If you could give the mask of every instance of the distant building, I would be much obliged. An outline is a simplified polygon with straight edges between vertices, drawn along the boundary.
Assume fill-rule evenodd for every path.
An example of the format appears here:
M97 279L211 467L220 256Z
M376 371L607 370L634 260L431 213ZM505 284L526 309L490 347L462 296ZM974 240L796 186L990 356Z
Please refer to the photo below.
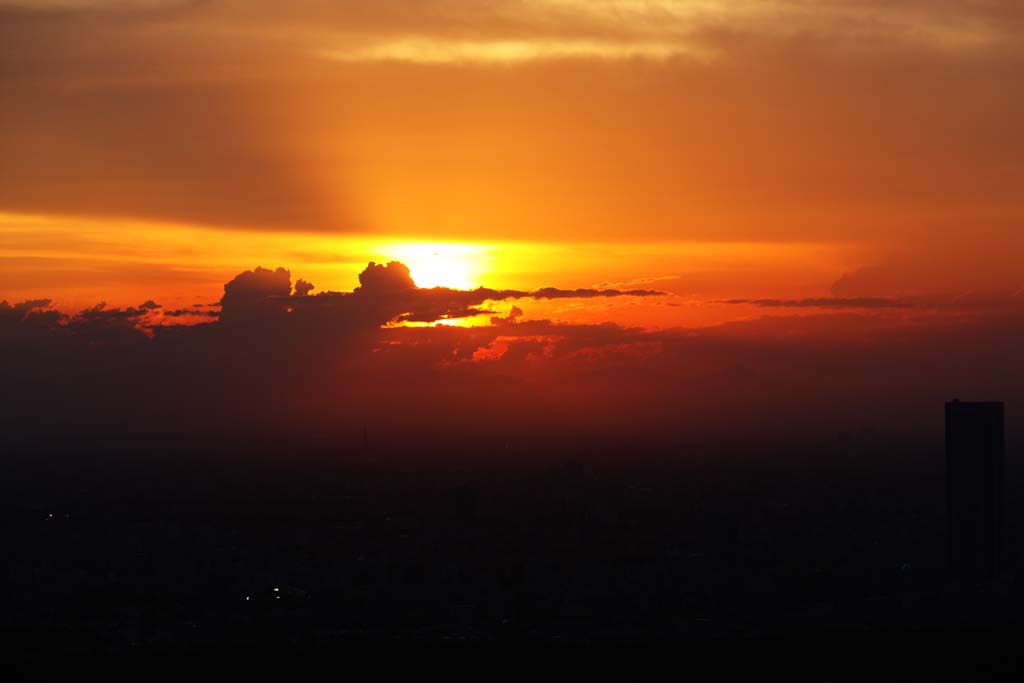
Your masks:
M950 570L957 577L971 582L993 578L999 572L1003 547L1004 406L1002 402L963 402L955 400L945 404L946 485L948 524L948 557Z

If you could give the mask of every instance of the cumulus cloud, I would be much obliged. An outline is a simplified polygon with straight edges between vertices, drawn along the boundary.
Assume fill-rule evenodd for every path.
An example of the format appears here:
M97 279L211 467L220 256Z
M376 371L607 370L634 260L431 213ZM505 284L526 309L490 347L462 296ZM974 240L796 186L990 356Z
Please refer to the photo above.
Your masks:
M0 301L0 319L16 322L22 322L48 314L55 320L71 325L80 325L90 323L119 323L124 321L137 322L163 307L150 299L138 305L125 308L108 308L106 302L101 302L71 315L64 314L49 308L52 303L50 299L37 299L11 305L4 301Z
M290 271L284 268L271 269L260 267L242 272L224 285L224 294L218 304L196 304L190 308L168 309L151 300L125 308L110 308L103 302L69 315L48 308L51 300L41 299L14 304L0 303L0 330L78 336L100 342L125 339L140 334L154 336L177 334L168 324L180 320L218 319L213 328L231 337L236 329L268 344L308 344L318 339L329 345L343 339L369 338L390 323L427 323L494 313L486 304L518 299L552 299L659 296L663 293L650 290L578 289L541 288L536 290L424 288L417 287L406 265L396 261L385 264L370 263L359 276L360 285L350 292L323 292L311 295L312 283L298 278L293 290ZM513 305L506 317L495 316L494 325L512 324L523 318L523 309Z
M423 288L417 287L406 265L394 260L386 264L369 263L359 276L360 285L351 292L324 292L310 295L311 284L299 279L293 295L289 271L279 268L273 271L260 268L240 274L225 286L225 294L221 301L221 320L226 323L263 323L286 315L300 319L333 320L332 324L349 324L354 329L373 329L389 322L432 322L490 314L490 310L482 307L485 303L519 299L574 299L663 296L663 292L653 290L581 289L563 289L548 287L535 290L501 290L481 287L473 290L462 290L444 287Z
M48 299L37 299L33 300L29 300L11 305L5 300L0 301L0 315L9 319L22 319L27 315L35 311L47 308L52 304L52 300Z
M371 261L367 267L359 276L360 286L354 291L372 295L377 295L397 293L402 293L416 288L408 267L398 261L393 261L387 264L377 264Z
M16 336L30 336L34 334L48 334L53 327L60 323L63 317L58 311L49 308L52 303L50 299L36 299L13 304L9 304L6 300L0 300L0 338L10 338Z
M274 297L287 297L292 291L290 271L280 267L273 271L262 267L243 272L224 285L224 294L221 300L221 319L228 324L239 320L251 320L272 314L278 307L271 302Z

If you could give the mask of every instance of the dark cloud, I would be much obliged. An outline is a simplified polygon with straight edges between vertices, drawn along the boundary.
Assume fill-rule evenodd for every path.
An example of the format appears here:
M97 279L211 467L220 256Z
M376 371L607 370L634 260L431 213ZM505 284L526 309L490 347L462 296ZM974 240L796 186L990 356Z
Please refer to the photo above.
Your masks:
M632 296L640 297L657 296L662 296L666 293L660 291L639 289L628 290L604 289L583 289L565 290L548 287L530 292L510 292L506 290L502 293L507 295L498 298L523 298L548 299Z
M243 327L218 323L153 328L149 336L115 318L91 319L88 324L35 325L39 310L10 327L0 321L0 377L5 389L0 400L0 440L17 436L116 439L171 434L180 439L229 439L236 444L281 437L300 443L314 437L330 438L341 455L367 425L375 442L401 443L412 455L420 444L447 437L473 441L514 425L524 436L537 441L575 434L653 439L709 439L711 444L746 438L748 446L773 437L815 438L844 429L915 430L936 434L942 400L954 395L1024 401L1018 379L1024 371L1017 351L1024 342L1024 317L1017 315L956 322L935 318L910 326L846 312L766 319L707 329L647 331L612 325L573 325L542 321L501 322L487 327L386 328L354 335L352 325L325 327L294 318Z
M777 299L735 299L721 300L714 303L735 304L745 304L763 307L804 308L832 308L836 309L855 308L869 309L874 308L909 308L915 305L907 301L878 297L862 297L854 298L829 297L825 298Z
M181 428L221 434L267 430L327 429L345 408L365 416L366 405L374 405L372 420L383 416L378 407L395 400L404 405L401 419L420 419L400 381L434 383L444 397L434 399L457 414L457 385L449 384L461 372L445 370L454 362L472 363L508 329L523 329L523 336L501 354L502 366L554 354L571 354L578 345L601 344L617 335L614 327L598 327L568 343L561 328L518 322L524 314L518 306L488 329L451 331L424 329L425 337L414 330L381 327L395 320L433 320L491 311L474 306L487 301L534 297L623 296L623 292L582 290L463 290L416 288L403 264L369 264L354 291L310 294L306 282L292 290L289 270L259 268L241 273L226 284L218 321L189 325L166 325L167 320L218 317L217 311L204 306L167 310L151 300L127 308L111 308L102 303L70 315L49 308L47 299L0 306L0 371L8 396L20 396L21 403L0 405L0 422L18 426L19 432L48 429L42 417L48 406L62 405L58 419L61 433L114 431L139 433ZM518 388L500 401L523 402L531 395L525 384L515 383ZM458 381L468 387L495 381L472 372ZM390 397L377 395L376 376L391 393ZM362 398L352 392L354 385L367 387ZM132 416L127 424L118 416Z
M549 287L531 291L479 288L472 290L461 290L443 287L417 288L406 265L395 261L385 264L370 263L359 276L360 285L351 292L324 292L314 295L308 293L313 286L300 279L293 295L289 272L282 268L272 271L262 268L240 274L225 286L225 294L221 302L221 320L229 324L244 322L262 322L287 315L295 320L314 321L321 325L348 325L354 329L371 330L390 322L434 322L439 320L464 318L492 313L482 304L515 299L544 299L641 297L664 296L663 292L651 290L578 289L567 290Z
M290 272L282 268L278 268L272 271L258 266L255 270L242 272L224 286L224 294L221 300L221 319L226 323L232 323L238 320L248 320L257 319L271 315L278 308L271 300L275 297L287 297L292 291Z
M423 439L485 437L511 425L532 438L586 434L657 438L760 439L796 430L808 437L846 428L930 429L942 400L954 396L1024 401L1020 348L1024 343L1024 309L961 301L979 314L966 316L959 310L913 308L896 317L861 307L773 316L701 329L642 330L609 323L584 325L525 319L519 302L483 327L388 327L387 322L432 308L447 314L474 307L473 301L528 299L536 292L512 290L457 290L400 288L402 268L376 265L356 292L292 293L288 271L256 269L228 282L224 306L232 322L214 321L215 311L204 308L166 310L151 302L121 309L96 306L76 314L61 314L42 300L0 306L0 438L89 435L106 440L166 434L199 439L330 438L342 452L349 433L356 440L366 424L376 439L400 439L411 454ZM170 326L160 320L206 314L211 322Z
M767 308L873 309L916 309L922 312L935 312L986 313L1002 311L1012 311L1024 309L1024 289L1003 289L966 291L955 294L937 294L905 296L899 298L881 297L836 297L789 299L750 299L742 298L719 300L711 302L732 305L751 305Z
M409 290L410 294L405 303L409 311L398 316L398 321L426 321L450 318L465 318L490 312L477 306L489 301L503 301L517 299L567 299L612 298L624 296L641 297L651 297L664 296L664 292L649 290L581 289L568 290L549 287L531 291L521 290L497 290L483 287L472 290L458 290L440 287L436 288Z
M167 317L189 317L187 316L217 318L221 315L218 311L208 310L202 310L197 306L192 308L164 310L160 313Z
M38 299L34 300L29 300L11 305L5 300L0 301L0 315L12 319L22 319L26 316L35 311L47 308L52 304L52 300L48 299Z
M137 320L146 316L151 312L162 307L151 300L148 300L136 307L118 308L108 309L105 302L101 302L90 308L86 309L71 317L71 321L126 320Z
M354 291L372 295L385 295L395 293L402 293L416 288L408 267L398 262L391 262L387 264L377 264L371 261L367 267L359 276L360 286Z
M31 323L35 328L43 327L50 333L64 332L89 335L92 331L107 330L115 328L132 329L139 328L157 312L162 316L206 315L206 312L194 309L166 310L159 304L151 300L147 300L139 305L122 308L108 308L104 301L72 314L67 314L50 308L52 301L48 299L37 299L11 305L6 301L0 301L0 329L5 324L12 330L16 324Z
M15 336L29 336L40 333L47 334L55 325L59 324L63 317L58 311L48 308L52 303L50 299L37 299L22 302L11 305L5 300L0 301L0 338L11 338Z
M523 310L517 306L513 305L510 310L507 316L503 317L499 316L491 316L491 325L512 324L517 322L524 314Z

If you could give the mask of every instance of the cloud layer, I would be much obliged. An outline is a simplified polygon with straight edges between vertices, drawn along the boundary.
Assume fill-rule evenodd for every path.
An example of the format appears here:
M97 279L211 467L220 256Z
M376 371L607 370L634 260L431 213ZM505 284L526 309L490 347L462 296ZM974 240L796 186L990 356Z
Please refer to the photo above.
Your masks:
M165 311L151 300L125 309L97 305L74 315L60 314L44 300L0 304L0 428L3 439L197 439L227 439L236 444L282 439L291 444L322 437L342 451L364 428L411 451L423 442L489 443L489 435L513 431L538 444L585 438L718 443L743 439L748 446L771 438L830 439L836 432L872 428L895 436L940 435L941 402L954 396L1024 401L1020 348L1024 341L1024 314L1017 308L961 299L954 308L893 316L849 306L822 315L809 306L798 315L773 316L707 328L651 331L610 324L567 324L525 319L519 304L482 327L414 327L387 325L404 318L454 315L496 299L527 301L536 296L609 296L597 290L457 290L416 288L401 263L369 266L357 291L312 294L307 283L293 288L288 271L258 268L241 274L226 285L219 321L209 317L210 309L197 306L192 325L164 325L164 317L178 321L188 310Z
M359 276L360 285L351 293L327 292L311 295L313 284L299 279L293 295L289 272L281 267L273 271L263 268L244 272L225 285L225 294L221 301L221 320L230 324L264 323L281 316L319 318L326 315L336 320L352 316L371 328L390 323L415 322L426 323L489 314L493 311L479 307L484 303L521 299L574 299L664 296L663 292L653 290L583 289L568 290L550 287L529 291L507 289L501 290L481 287L473 290L461 290L444 287L424 288L417 287L407 266L399 262L380 264L371 262Z

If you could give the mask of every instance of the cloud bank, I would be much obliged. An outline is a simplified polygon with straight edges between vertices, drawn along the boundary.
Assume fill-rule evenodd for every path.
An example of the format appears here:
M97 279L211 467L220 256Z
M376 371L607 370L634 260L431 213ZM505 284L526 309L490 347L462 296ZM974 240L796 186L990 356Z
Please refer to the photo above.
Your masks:
M444 287L424 288L417 287L410 274L409 268L400 262L394 261L387 264L370 263L359 276L360 285L350 293L326 292L310 295L313 284L299 279L293 295L289 271L279 268L273 271L263 268L244 272L225 285L225 293L221 301L221 320L227 324L261 322L287 315L296 318L329 316L338 319L349 317L360 321L371 328L390 323L415 322L426 323L489 314L494 311L479 307L484 303L523 299L574 299L664 296L664 292L639 289L626 290L585 288L568 290L550 287L530 291L506 289L500 290L482 287L472 290L461 290Z
M643 330L612 324L570 324L526 319L523 310L536 297L628 296L601 290L461 290L417 288L402 263L370 264L355 291L312 293L310 282L292 280L287 270L257 268L240 274L225 285L219 320L207 306L167 311L151 300L123 309L98 305L72 315L54 311L45 299L0 305L0 440L101 439L104 443L171 438L211 442L299 444L321 438L342 452L366 429L414 454L421 443L479 444L483 458L492 434L514 432L539 444L569 439L723 443L734 438L757 444L768 438L829 439L837 432L871 428L896 435L939 434L942 401L954 396L1024 401L1020 348L1024 341L1024 312L1020 306L992 305L981 298L961 298L949 309L900 309L897 317L870 306L841 305L823 314L820 303L795 302L802 315L778 315L699 329ZM516 301L507 314L492 314L489 325L412 327L395 324L415 318L434 321L471 312L495 301ZM193 313L192 325L168 324Z

